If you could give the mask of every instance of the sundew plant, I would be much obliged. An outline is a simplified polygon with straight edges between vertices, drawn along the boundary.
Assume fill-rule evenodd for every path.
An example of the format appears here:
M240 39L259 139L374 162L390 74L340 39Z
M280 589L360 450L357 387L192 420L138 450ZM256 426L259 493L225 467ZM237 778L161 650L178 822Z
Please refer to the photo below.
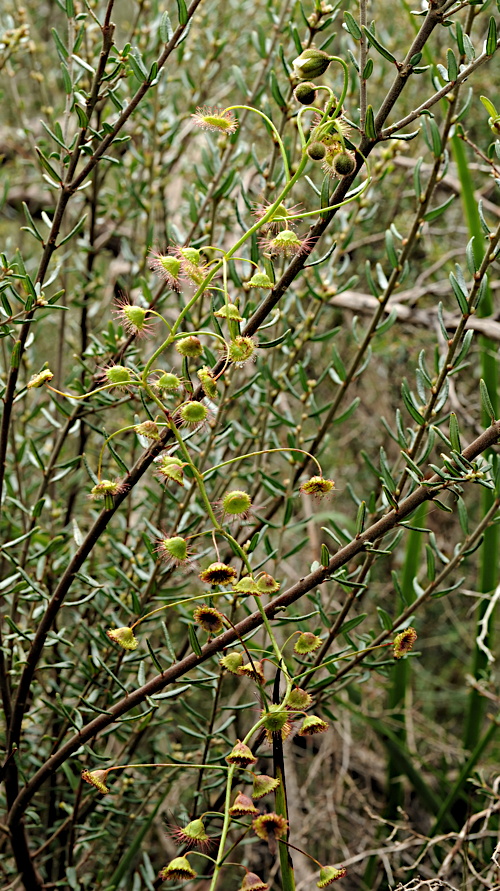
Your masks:
M264 2L117 0L6 0L0 15L0 69L2 97L0 303L1 376L0 473L0 741L0 891L156 889L163 885L213 891L324 888L362 889L496 889L500 887L497 645L493 625L499 597L498 295L500 144L500 5L491 1L427 0L419 5L315 0Z

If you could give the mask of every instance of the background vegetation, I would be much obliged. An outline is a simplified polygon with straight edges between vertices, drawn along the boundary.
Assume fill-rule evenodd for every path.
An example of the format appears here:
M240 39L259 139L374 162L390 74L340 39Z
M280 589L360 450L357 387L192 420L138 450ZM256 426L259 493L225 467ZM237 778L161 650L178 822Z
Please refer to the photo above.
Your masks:
M187 851L180 828L201 816L213 843L207 858L189 853L190 887L306 889L318 881L319 867L347 867L339 888L500 888L498 849L498 695L493 626L498 588L498 360L499 128L496 104L499 5L442 0L411 10L405 0L392 4L196 0L183 3L28 0L23 7L5 0L1 14L2 174L0 309L3 414L0 434L2 779L0 888L156 889L166 864ZM227 824L235 792L251 793L250 775L236 771L234 792L227 788L228 754L250 729L256 772L287 779L255 807L289 820L288 842L306 854L255 836L248 815ZM338 59L311 80L334 91L337 126L323 134L296 99L293 61L312 46ZM298 120L308 140L328 142L340 130L357 168L337 179L306 157ZM256 596L199 578L216 561L262 583ZM193 120L233 106L238 129L203 133ZM218 503L232 490L248 493L253 510L235 523ZM162 607L135 630L138 647L126 650L107 635ZM290 736L257 726L272 703L293 724ZM409 625L419 634L412 653L397 661L389 644ZM208 635L194 612L201 603L223 614L224 627ZM288 679L312 695L311 707L287 712ZM155 274L154 256L183 263L181 283ZM280 231L295 232L301 249L287 256L272 243ZM188 539L190 560L176 567L165 541ZM201 400L207 424L181 425L183 408ZM300 735L305 710L329 724L325 733ZM234 362L230 342L253 337L250 362ZM178 338L198 331L202 354L181 355ZM287 184L287 165L298 178L273 222L271 207ZM127 369L132 386L109 387L111 367ZM160 376L172 373L182 380L173 392L157 387ZM185 464L175 480L165 472L165 455ZM295 652L299 633L313 634L311 652ZM271 279L264 290L249 285L256 268ZM87 784L81 770L110 787L105 796ZM319 90L312 101L320 120L329 92ZM112 766L148 763L170 767L137 767L95 775ZM131 325L123 306L140 308L141 325ZM240 652L248 670L220 660ZM226 319L228 302L239 308L240 322ZM201 252L187 257L174 252L183 245Z

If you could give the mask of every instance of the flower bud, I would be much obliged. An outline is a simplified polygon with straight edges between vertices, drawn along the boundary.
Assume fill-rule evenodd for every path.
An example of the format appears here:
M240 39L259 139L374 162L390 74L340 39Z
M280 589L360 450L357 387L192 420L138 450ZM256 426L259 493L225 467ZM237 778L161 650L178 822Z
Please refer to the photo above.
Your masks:
M106 785L107 775L110 770L97 770L91 771L87 770L83 770L81 774L81 779L97 788L102 794L107 794L110 790Z
M280 785L280 780L267 775L254 775L253 785L252 798L257 799L263 798L263 797L276 789Z
M332 166L334 171L337 176L342 177L352 174L355 171L356 165L355 157L352 153L343 151L336 154L333 160Z
M336 868L332 866L324 866L326 867L321 867L319 879L317 883L316 882L318 888L324 888L346 875L347 871L345 867Z
M196 373L199 379L204 393L209 399L213 399L217 397L218 393L216 380L208 366L204 366Z
M135 650L138 646L139 643L133 632L132 628L125 626L120 628L110 629L106 631L107 636L113 641L119 644L124 650Z
M265 731L266 738L268 742L272 743L274 733L283 740L287 738L291 731L291 725L289 721L289 712L279 704L275 705L271 704L268 711L262 713L263 722L262 725Z
M243 657L241 653L235 652L230 652L224 656L219 660L219 664L228 671L234 674L239 674L239 670L243 663Z
M327 53L312 47L303 51L292 63L293 72L296 77L301 80L314 79L320 77L327 69L330 63L330 57Z
M249 872L248 871L244 878L240 887L239 891L268 891L269 887L269 884L263 882L257 874Z
M324 732L328 729L329 725L317 716L313 715L310 715L305 718L303 723L298 732L298 736L309 736Z
M239 322L243 321L243 318L240 314L238 307L234 304L229 303L223 306L213 314L217 317Z
M267 273L258 271L251 277L247 283L248 287L252 288L271 289L273 288L273 283Z
M257 758L253 754L250 748L245 744L238 740L234 747L225 760L230 764L234 764L240 767L245 768L257 762Z
M194 400L183 404L179 410L179 415L184 425L191 427L196 427L206 421L209 413L208 408L201 402Z
M156 469L158 474L167 479L171 479L181 485L183 484L183 469L186 463L173 456L161 456L157 464Z
M240 817L248 815L255 815L259 813L258 808L256 808L251 799L247 796L240 792L238 792L233 804L229 809L229 814L233 817Z
M223 629L223 614L218 610L205 604L203 604L196 608L193 613L193 617L203 630L210 634L217 634Z
M196 125L206 130L231 134L237 130L238 122L230 110L204 106L205 107L198 107L196 113L192 115Z
M257 585L258 589L261 594L272 594L278 591L280 587L280 583L275 580L271 575L264 571L260 576L257 581Z
M124 366L119 365L115 365L105 369L105 375L109 383L110 383L116 386L125 386L132 381L132 375L129 369Z
M136 425L134 429L138 435L150 440L157 441L160 439L158 427L154 421L150 420L145 421Z
M156 387L160 390L173 391L177 390L181 386L181 382L180 378L176 375L172 373L167 372L162 374L156 383Z
M262 685L265 683L265 677L264 675L261 661L254 660L241 666L238 672L239 675L243 675L251 678Z
M260 592L256 582L251 576L245 576L238 581L233 587L233 590L238 593L245 594L252 594L258 596L263 592Z
M183 827L179 826L170 827L170 836L175 840L177 844L182 844L190 848L195 847L205 852L210 846L211 840L207 834L202 819L198 818L193 820Z
M294 711L298 710L302 711L307 709L313 702L313 697L307 691L297 687L292 690L288 698L287 707Z
M256 345L252 338L240 335L238 335L230 341L228 348L228 354L229 360L239 367L249 360L255 358L254 353L255 353Z
M201 356L203 351L202 344L198 337L191 335L182 338L176 342L176 349L183 357L197 358Z
M394 658L399 659L412 649L413 645L417 638L417 634L414 628L409 627L395 636L393 643L393 652Z
M182 536L174 536L160 539L156 550L161 553L162 557L169 558L176 564L185 563L188 559L188 549L187 542Z
M294 96L297 101L303 105L311 105L315 101L316 95L316 88L314 84L306 81L296 86L294 90Z
M195 878L197 874L193 869L185 856L181 856L173 859L159 872L159 878L163 880L173 880L181 882Z
M293 650L298 654L303 655L314 652L322 644L322 639L311 632L303 632L298 637Z
M221 585L226 586L232 583L237 576L237 573L235 569L221 562L216 562L211 564L199 574L199 577L202 581L212 585Z
M318 161L323 160L326 154L326 149L325 145L321 142L314 141L310 143L307 148L306 151L309 158L314 161Z
M48 368L43 370L37 374L33 375L27 385L28 390L29 389L42 387L45 383L51 380L55 376Z
M224 514L233 517L247 517L251 506L251 499L249 494L242 490L233 490L226 493L221 500L221 505Z

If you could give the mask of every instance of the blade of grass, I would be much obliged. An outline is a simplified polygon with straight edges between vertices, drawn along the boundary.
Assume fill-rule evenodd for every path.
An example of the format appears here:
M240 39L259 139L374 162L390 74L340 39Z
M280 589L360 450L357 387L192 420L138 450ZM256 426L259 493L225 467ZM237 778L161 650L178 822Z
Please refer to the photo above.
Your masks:
M474 195L474 186L468 164L464 142L455 135L451 141L461 187L460 192L470 236L474 236L473 250L476 263L480 262L484 253L484 236ZM482 594L493 591L498 583L499 571L499 532L498 525L491 525L485 531L482 547L478 589ZM466 749L471 751L477 746L481 731L486 701L474 686L469 692L464 728L463 742ZM489 338L483 336L479 337L481 366L481 376L486 384L496 416L498 416L498 361L496 357L496 346ZM471 674L478 681L488 669L486 653L476 645L472 657ZM478 309L478 316L485 317L493 314L493 297L488 285ZM492 504L495 496L493 491L483 488L481 509L483 516ZM488 602L485 597L479 601L476 618L477 637L481 631L481 624ZM491 420L483 411L482 422L485 427L489 426ZM486 647L490 647L489 636L484 642Z

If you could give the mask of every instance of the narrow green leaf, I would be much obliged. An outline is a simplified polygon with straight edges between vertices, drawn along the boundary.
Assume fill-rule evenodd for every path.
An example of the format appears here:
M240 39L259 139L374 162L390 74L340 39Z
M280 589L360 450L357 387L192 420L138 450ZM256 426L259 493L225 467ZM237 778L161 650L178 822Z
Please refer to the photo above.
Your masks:
M449 279L455 296L461 312L464 315L468 315L470 311L468 303L468 294L464 292L461 286L456 277L453 273L450 273Z
M190 624L188 627L188 631L189 639L192 649L198 657L202 655L202 650L195 631L194 626Z
M373 61L370 57L366 63L364 68L362 72L362 79L364 80L368 80L373 72L374 65Z
M481 95L480 100L487 111L491 117L496 118L498 115L496 108L489 98Z
M395 247L393 233L388 229L385 233L385 242L386 252L390 263L393 269L397 268L399 264L399 261Z
M164 43L168 43L173 36L173 30L170 18L166 10L162 15L159 31L161 41Z
M485 46L485 50L487 55L491 56L495 53L496 49L497 39L497 26L494 17L490 17L487 37Z
M366 502L362 501L358 508L356 520L356 537L359 537L363 531L366 515Z
M277 78L273 68L270 73L270 82L271 92L274 99L281 111L285 111L287 107L287 104L280 90Z
M377 140L377 134L375 126L375 122L373 108L370 104L366 109L365 122L365 133L367 138L373 140Z
M453 411L450 415L449 424L449 436L450 440L453 450L457 452L461 452L461 446L459 432L458 421L455 413Z
M491 418L492 424L495 420L495 414L486 383L483 379L480 379L480 393L481 401L484 413Z
M329 564L330 558L330 554L328 549L326 545L322 542L321 549L321 554L320 561L322 566L326 568Z
M396 58L382 45L378 39L367 27L363 26L363 30L367 38L370 43L384 58L393 63L396 63Z
M49 174L54 183L60 183L61 181L60 175L52 166L41 150L36 145L35 149L41 165Z
M187 23L188 19L188 12L185 0L177 0L178 16L179 20L179 24L183 26Z
M428 212L424 216L424 220L427 222L431 222L435 220L443 214L452 203L455 199L455 195L453 195L443 203L436 208Z
M61 59L64 60L68 59L69 53L66 47L54 27L51 31L56 47L58 53Z
M448 81L452 82L456 81L458 74L458 66L453 51L450 49L448 49L447 54L447 65Z
M415 404L406 380L403 380L401 389L404 403L409 413L415 422L422 426L425 424L425 419L419 411Z
M351 35L355 40L359 41L362 36L362 32L357 22L349 11L345 11L344 14L344 27Z
M60 247L70 240L72 237L80 232L84 225L88 214L85 213L69 233L58 243L57 247Z

